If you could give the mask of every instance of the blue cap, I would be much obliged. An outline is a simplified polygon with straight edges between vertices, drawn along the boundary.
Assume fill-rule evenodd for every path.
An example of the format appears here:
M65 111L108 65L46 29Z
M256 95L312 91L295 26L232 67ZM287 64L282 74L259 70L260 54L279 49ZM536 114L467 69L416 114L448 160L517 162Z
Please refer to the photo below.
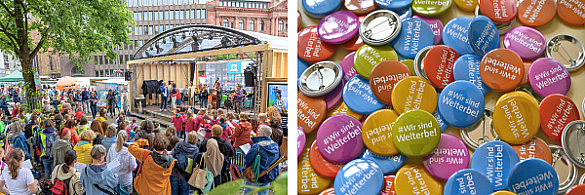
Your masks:
M378 165L372 161L363 159L356 159L349 162L341 168L341 169L337 174L334 181L334 186L335 194L350 194L350 190L352 194L376 194L376 195L380 193L384 184L384 175L382 171Z
M302 5L308 16L315 18L322 18L327 15L333 12L338 10L342 4L342 0L302 0Z
M309 63L305 61L298 57L297 58L298 61L297 66L297 78L300 78L303 72L309 67Z
M485 143L479 146L475 151L471 159L471 168L478 171L483 174L489 179L492 186L496 191L501 190L508 188L508 178L513 167L519 162L519 158L515 150L508 144L506 142L493 140Z
M508 184L508 190L517 194L527 194L550 195L554 195L558 194L559 186L559 180L558 175L556 171L550 164L545 161L541 159L535 158L531 158L522 161L514 166L510 173Z
M473 18L469 25L468 38L471 46L477 55L482 57L490 51L496 49L500 47L500 38L498 30L495 24L488 18L484 16L480 15Z
M480 73L480 63L482 58L476 55L470 54L465 54L467 55L460 56L455 62L453 69L453 75L455 80L463 80L471 82L475 85L481 90L484 95L490 92L492 90L484 84L481 78Z
M380 8L388 10L393 10L393 11L406 8L410 8L411 2L412 4L412 0L374 0L374 1Z
M444 194L449 195L467 195L471 194L480 195L489 195L493 193L493 188L490 184L488 178L481 173L475 170L471 169L463 169L451 175L445 185Z
M411 59L413 59L421 49L434 44L434 33L432 29L428 23L421 19L417 18L408 18L402 21L402 25L401 30L399 34L390 44L396 51L399 55Z
M390 156L382 156L374 153L368 149L367 148L361 156L361 159L365 159L370 160L377 164L381 169L384 175L391 174L393 174L401 168L404 163L406 159L406 156L400 153Z
M445 87L439 97L438 104L438 109L447 123L457 128L467 128L477 123L482 118L485 106L485 100L483 94L479 88L472 83L468 81L459 80L451 83Z
M444 44L452 48L460 55L470 54L474 54L474 51L470 44L468 40L468 31L469 25L471 21L471 18L465 17L457 17L452 19L444 26L442 34L442 39Z
M370 114L378 110L384 108L385 104L379 101L375 96L372 91L368 80L359 75L355 75L347 81L343 88L342 96L343 100L348 107L352 110L358 113L363 114Z

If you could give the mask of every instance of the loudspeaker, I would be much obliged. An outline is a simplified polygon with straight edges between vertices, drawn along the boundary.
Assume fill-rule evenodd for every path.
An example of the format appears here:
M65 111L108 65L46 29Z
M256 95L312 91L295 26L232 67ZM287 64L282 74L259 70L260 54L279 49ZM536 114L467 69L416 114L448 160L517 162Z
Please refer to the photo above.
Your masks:
M245 79L245 83L246 87L254 87L255 85L255 79L256 81L255 74L255 67L251 66L249 66L245 69L244 73Z
M127 71L124 72L125 81L131 81L131 77L132 73L133 72Z

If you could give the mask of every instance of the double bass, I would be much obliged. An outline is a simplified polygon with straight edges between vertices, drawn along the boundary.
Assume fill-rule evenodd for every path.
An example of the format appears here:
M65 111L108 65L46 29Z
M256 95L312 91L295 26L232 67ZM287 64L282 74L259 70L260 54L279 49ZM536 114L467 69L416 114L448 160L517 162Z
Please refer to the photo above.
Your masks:
M216 106L217 102L217 90L215 89L214 88L211 96L211 101L212 109L216 109L217 105Z

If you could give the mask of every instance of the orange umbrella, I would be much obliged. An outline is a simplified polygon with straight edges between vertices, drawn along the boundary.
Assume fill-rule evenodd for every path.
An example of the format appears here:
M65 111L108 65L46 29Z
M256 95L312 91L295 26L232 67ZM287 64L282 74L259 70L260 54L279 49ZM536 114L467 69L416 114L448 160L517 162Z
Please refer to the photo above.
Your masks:
M67 76L60 78L56 84L57 88L62 88L72 85L74 85L77 81L76 79L68 76Z

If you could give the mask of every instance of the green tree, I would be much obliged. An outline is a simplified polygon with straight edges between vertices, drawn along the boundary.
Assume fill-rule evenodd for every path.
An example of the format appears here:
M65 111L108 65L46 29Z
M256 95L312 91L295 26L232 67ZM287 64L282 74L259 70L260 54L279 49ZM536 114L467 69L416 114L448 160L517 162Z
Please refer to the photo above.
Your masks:
M69 59L74 61L79 66L92 60L90 55L99 52L105 52L108 59L115 59L116 54L113 49L117 45L130 44L129 35L130 31L127 25L134 25L131 11L126 10L126 0L12 0L8 1L2 0L0 4L0 49L18 57L21 63L25 85L27 100L32 108L38 108L40 104L34 86L34 74L35 70L32 66L33 59L39 54L47 52L49 48L53 48L53 53L61 55L69 55Z

